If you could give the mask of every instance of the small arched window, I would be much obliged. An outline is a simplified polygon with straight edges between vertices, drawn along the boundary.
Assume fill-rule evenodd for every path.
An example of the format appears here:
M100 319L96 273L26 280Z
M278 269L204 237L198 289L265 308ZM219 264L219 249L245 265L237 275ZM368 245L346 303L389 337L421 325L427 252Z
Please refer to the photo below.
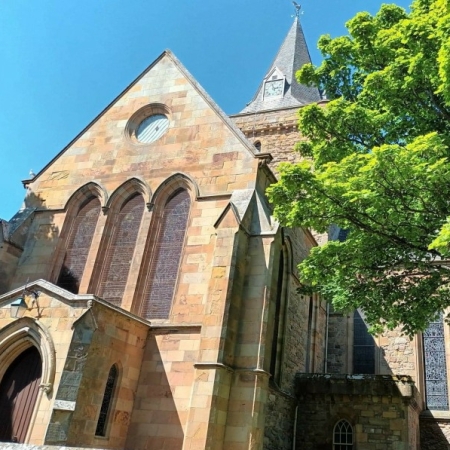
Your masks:
M254 143L254 146L259 154L261 151L262 145L260 141L259 140Z
M144 208L144 201L142 195L135 195L124 204L117 218L117 221L113 230L110 244L103 262L103 271L98 296L120 307L125 289L133 257Z
M161 220L154 247L144 295L144 301L142 315L148 319L164 319L168 318L170 312L182 254L189 215L191 200L188 191L184 189L180 189L171 196L164 207Z
M57 281L57 285L73 293L78 294L80 283L84 270L101 208L99 199L95 197L91 197L80 208L77 215L73 221L67 240L66 249L62 267Z
M336 423L333 432L333 450L349 450L353 449L353 430L351 424L347 420L343 419Z
M114 394L117 382L118 374L118 370L116 365L113 365L110 369L107 380L104 393L99 416L95 433L96 436L106 437L107 427L109 417Z

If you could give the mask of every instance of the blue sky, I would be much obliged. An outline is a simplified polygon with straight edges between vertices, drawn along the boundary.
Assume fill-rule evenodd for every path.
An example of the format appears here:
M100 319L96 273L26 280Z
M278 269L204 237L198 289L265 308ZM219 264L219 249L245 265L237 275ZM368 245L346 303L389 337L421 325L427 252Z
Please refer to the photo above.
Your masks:
M0 147L1 163L0 192L0 218L9 219L20 208L25 192L20 181L29 178L30 168L36 173L69 142L166 48L170 48L224 111L229 114L239 112L251 98L291 25L294 9L290 0L224 0L220 1L178 0L169 1L137 0L5 0L0 3L0 66L2 70L0 88ZM346 33L344 23L357 12L364 10L375 13L383 2L376 0L339 1L335 0L296 0L303 5L301 20L314 64L320 64L320 56L316 49L316 43L320 35L327 33L335 37ZM402 0L395 2L406 9L411 2Z

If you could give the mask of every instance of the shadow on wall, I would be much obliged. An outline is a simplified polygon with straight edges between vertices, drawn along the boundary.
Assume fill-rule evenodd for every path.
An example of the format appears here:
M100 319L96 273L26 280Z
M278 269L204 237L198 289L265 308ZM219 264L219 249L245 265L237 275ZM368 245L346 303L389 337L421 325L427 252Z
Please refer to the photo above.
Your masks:
M52 258L58 240L59 230L54 223L54 213L45 206L45 200L39 195L29 191L26 197L23 206L12 218L9 222L4 222L4 231L3 242L0 241L0 294L40 278L47 279L51 270Z
M420 446L421 450L448 450L450 447L450 432L448 419L440 422L433 417L429 411L425 411L420 418ZM447 436L445 433L446 430Z
M193 365L197 358L198 350L180 350L184 347L182 342L191 341L189 334L183 334L172 331L155 330L150 332L147 341L138 384L131 421L127 435L126 448L140 449L155 448L178 450L182 450L184 439L183 425L187 423L187 418L194 379L194 369ZM179 355L183 352L183 357L174 359L170 357L173 355Z

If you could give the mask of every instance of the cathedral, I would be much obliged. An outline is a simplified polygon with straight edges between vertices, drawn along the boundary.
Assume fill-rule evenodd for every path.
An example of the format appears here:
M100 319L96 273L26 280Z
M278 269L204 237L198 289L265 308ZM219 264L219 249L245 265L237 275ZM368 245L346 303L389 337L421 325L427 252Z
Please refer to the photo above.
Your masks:
M282 227L274 218L264 190L277 179L277 164L298 160L292 146L301 138L297 129L297 110L313 102L327 104L318 90L297 84L294 72L311 60L299 20L295 19L251 102L238 115L226 116L171 51L165 51L33 178L25 181L26 197L23 206L10 221L0 219L0 448L62 448L196 450L436 450L450 448L450 415L447 369L450 353L450 328L441 320L431 324L427 331L411 340L394 331L373 337L368 334L362 311L338 313L319 295L302 296L296 267L308 254L311 248L332 239L345 239L344 232L332 227L326 237L307 229Z

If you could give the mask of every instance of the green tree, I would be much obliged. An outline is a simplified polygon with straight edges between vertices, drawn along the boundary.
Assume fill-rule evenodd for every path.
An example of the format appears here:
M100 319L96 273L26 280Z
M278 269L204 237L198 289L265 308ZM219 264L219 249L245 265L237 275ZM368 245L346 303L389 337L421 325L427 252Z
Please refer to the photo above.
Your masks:
M280 181L268 190L277 217L284 225L309 227L324 233L332 223L350 232L345 242L333 241L315 249L299 267L302 280L309 289L321 292L337 309L346 310L362 307L374 331L401 325L405 333L412 334L424 328L437 313L450 305L450 237L450 0L414 0L410 13L395 5L383 5L377 14L359 13L346 24L350 35L333 39L322 35L318 44L324 58L320 67L306 65L296 74L300 83L318 86L330 100L323 105L313 104L300 109L299 128L304 138L296 148L306 158L299 164L280 165Z

